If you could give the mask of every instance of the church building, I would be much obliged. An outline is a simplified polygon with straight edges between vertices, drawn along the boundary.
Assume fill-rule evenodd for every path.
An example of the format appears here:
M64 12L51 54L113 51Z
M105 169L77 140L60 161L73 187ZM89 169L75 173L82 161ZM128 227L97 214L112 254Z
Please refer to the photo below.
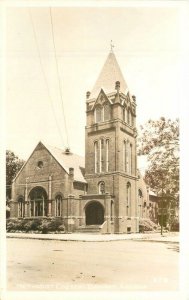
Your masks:
M116 59L115 55L111 49L92 91L86 93L86 116L85 139L85 159L73 153L68 149L62 150L39 142L31 155L13 181L12 187L11 218L62 218L67 232L127 233L139 232L139 218L148 218L149 197L147 188L137 168L136 139L137 135L136 126L136 98L130 94L129 90Z

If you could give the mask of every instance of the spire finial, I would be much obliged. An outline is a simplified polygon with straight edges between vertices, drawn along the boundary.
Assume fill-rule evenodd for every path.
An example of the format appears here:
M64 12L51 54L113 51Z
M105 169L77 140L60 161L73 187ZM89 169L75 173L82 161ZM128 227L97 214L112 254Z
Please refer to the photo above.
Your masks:
M115 47L112 40L111 40L110 44L111 50L110 48L111 52L113 52L113 48Z

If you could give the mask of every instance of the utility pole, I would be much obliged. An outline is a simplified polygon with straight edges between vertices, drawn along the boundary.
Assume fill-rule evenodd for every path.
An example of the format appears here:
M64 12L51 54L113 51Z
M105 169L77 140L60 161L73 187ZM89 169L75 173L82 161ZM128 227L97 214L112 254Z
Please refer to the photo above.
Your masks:
M163 210L161 207L161 235L163 235ZM163 201L161 198L161 206L163 202Z

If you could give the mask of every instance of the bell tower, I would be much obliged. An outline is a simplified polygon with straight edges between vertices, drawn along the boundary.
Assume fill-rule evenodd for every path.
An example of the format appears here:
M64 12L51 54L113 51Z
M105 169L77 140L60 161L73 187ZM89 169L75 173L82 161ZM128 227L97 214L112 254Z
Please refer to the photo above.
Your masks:
M86 116L85 139L85 177L88 183L88 195L92 195L103 194L110 194L112 199L111 214L112 214L111 221L113 232L117 233L138 232L137 211L137 180L136 131L136 101L135 96L131 96L127 85L121 71L112 48L108 56L97 80L91 92L86 92Z

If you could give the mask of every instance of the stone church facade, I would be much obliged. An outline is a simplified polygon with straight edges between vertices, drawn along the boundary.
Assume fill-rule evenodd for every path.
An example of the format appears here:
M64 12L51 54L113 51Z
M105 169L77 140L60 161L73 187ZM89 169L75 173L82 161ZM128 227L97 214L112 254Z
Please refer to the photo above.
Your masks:
M86 116L85 139L85 159L74 154L68 149L64 151L54 147L48 146L41 142L36 147L31 155L15 178L12 185L11 218L49 218L53 217L62 218L67 232L88 232L111 233L125 233L138 232L140 218L149 218L149 197L147 188L137 168L136 139L136 99L130 93L114 54L111 50L92 91L86 93Z

